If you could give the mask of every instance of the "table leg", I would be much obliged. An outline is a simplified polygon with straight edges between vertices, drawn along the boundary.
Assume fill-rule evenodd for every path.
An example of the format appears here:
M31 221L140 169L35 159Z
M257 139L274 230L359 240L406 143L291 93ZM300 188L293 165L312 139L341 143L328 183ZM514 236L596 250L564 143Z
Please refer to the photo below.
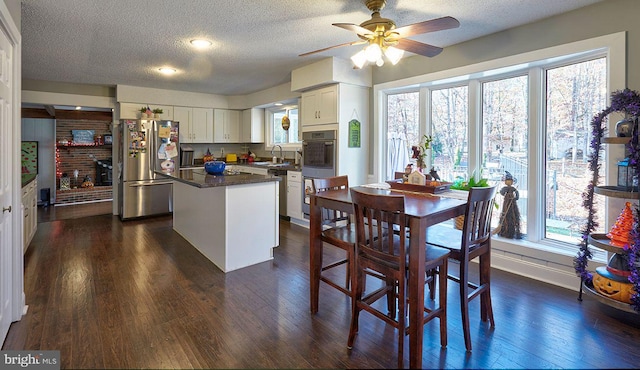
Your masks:
M310 309L312 313L317 313L319 304L319 294L320 276L322 264L322 254L321 225L321 207L317 205L317 201L312 194L310 201L310 239L309 243L310 257L310 264L309 268L310 272Z
M426 220L412 217L409 222L410 228L409 267L409 279L408 283L409 303L409 348L410 368L422 368L423 330L423 325L422 323L424 312L425 256L426 236Z

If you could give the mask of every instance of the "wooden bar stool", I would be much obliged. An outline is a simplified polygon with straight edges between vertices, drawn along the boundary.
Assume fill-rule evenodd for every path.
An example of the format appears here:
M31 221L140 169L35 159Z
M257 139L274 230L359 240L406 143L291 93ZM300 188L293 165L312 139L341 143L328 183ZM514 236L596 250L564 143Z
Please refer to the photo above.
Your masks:
M486 188L472 188L469 192L468 199L462 231L455 230L441 225L437 225L427 228L427 244L448 249L451 253L450 258L459 261L460 265L458 277L449 273L448 278L459 283L460 291L461 313L466 350L470 352L472 348L469 325L469 301L480 295L481 305L481 320L490 322L491 328L495 326L493 315L490 292L490 282L491 228L491 217L494 206L494 199L496 191L496 186ZM479 284L469 280L469 264L474 258L479 258Z
M407 223L404 205L404 195L375 195L363 193L351 188L351 195L354 207L355 222L357 239L354 266L355 296L352 302L352 316L348 341L348 348L352 349L358 328L359 314L362 309L398 329L398 368L403 368L403 357L404 337L408 334L406 277L408 264L408 256L407 249L409 245L408 233L383 232L396 228L402 231ZM437 316L440 320L440 337L443 348L447 345L446 316L447 286L447 264L449 253L447 249L431 246L426 249L425 270L439 271L439 305L431 309L425 308L426 314L421 322L410 325L423 325ZM365 294L365 270L375 271L386 277L387 283L384 289ZM372 304L384 296L389 296L397 298L398 314L384 314Z

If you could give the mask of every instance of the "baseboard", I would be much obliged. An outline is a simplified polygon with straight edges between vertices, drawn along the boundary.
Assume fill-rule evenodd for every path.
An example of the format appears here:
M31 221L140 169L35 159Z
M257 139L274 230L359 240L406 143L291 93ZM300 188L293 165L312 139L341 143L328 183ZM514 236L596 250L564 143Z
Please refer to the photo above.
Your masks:
M492 267L501 270L533 279L569 289L577 292L580 286L580 281L572 267L571 270L552 267L514 258L496 253L492 253L491 258L491 263Z

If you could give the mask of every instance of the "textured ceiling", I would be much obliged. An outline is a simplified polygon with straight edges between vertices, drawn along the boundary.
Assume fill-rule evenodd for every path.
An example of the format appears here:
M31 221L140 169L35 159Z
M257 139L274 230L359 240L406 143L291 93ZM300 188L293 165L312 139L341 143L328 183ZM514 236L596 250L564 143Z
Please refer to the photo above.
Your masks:
M334 45L359 40L355 34L331 25L339 22L359 24L370 18L370 12L360 0L22 0L22 75L26 79L105 85L121 84L227 95L241 95L265 89L290 81L290 70L330 56L347 59L358 50L358 46L344 47L305 57L297 56L302 53ZM461 23L460 28L410 37L415 40L442 47L448 46L595 3L601 0L389 0L381 15L395 21L398 27L444 16L456 17ZM192 38L208 38L214 45L205 51L194 50L189 43ZM157 69L162 66L173 66L179 73L169 77L158 74Z

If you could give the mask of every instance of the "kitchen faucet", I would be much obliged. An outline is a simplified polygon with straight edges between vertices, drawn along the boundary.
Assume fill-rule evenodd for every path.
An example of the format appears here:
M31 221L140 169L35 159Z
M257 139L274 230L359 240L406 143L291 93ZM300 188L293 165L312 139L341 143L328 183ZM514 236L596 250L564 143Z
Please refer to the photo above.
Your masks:
M274 145L271 150L271 154L275 159L276 157L274 156L274 152L273 152L276 147L278 147L280 152L280 163L282 163L284 162L283 151L281 145Z

